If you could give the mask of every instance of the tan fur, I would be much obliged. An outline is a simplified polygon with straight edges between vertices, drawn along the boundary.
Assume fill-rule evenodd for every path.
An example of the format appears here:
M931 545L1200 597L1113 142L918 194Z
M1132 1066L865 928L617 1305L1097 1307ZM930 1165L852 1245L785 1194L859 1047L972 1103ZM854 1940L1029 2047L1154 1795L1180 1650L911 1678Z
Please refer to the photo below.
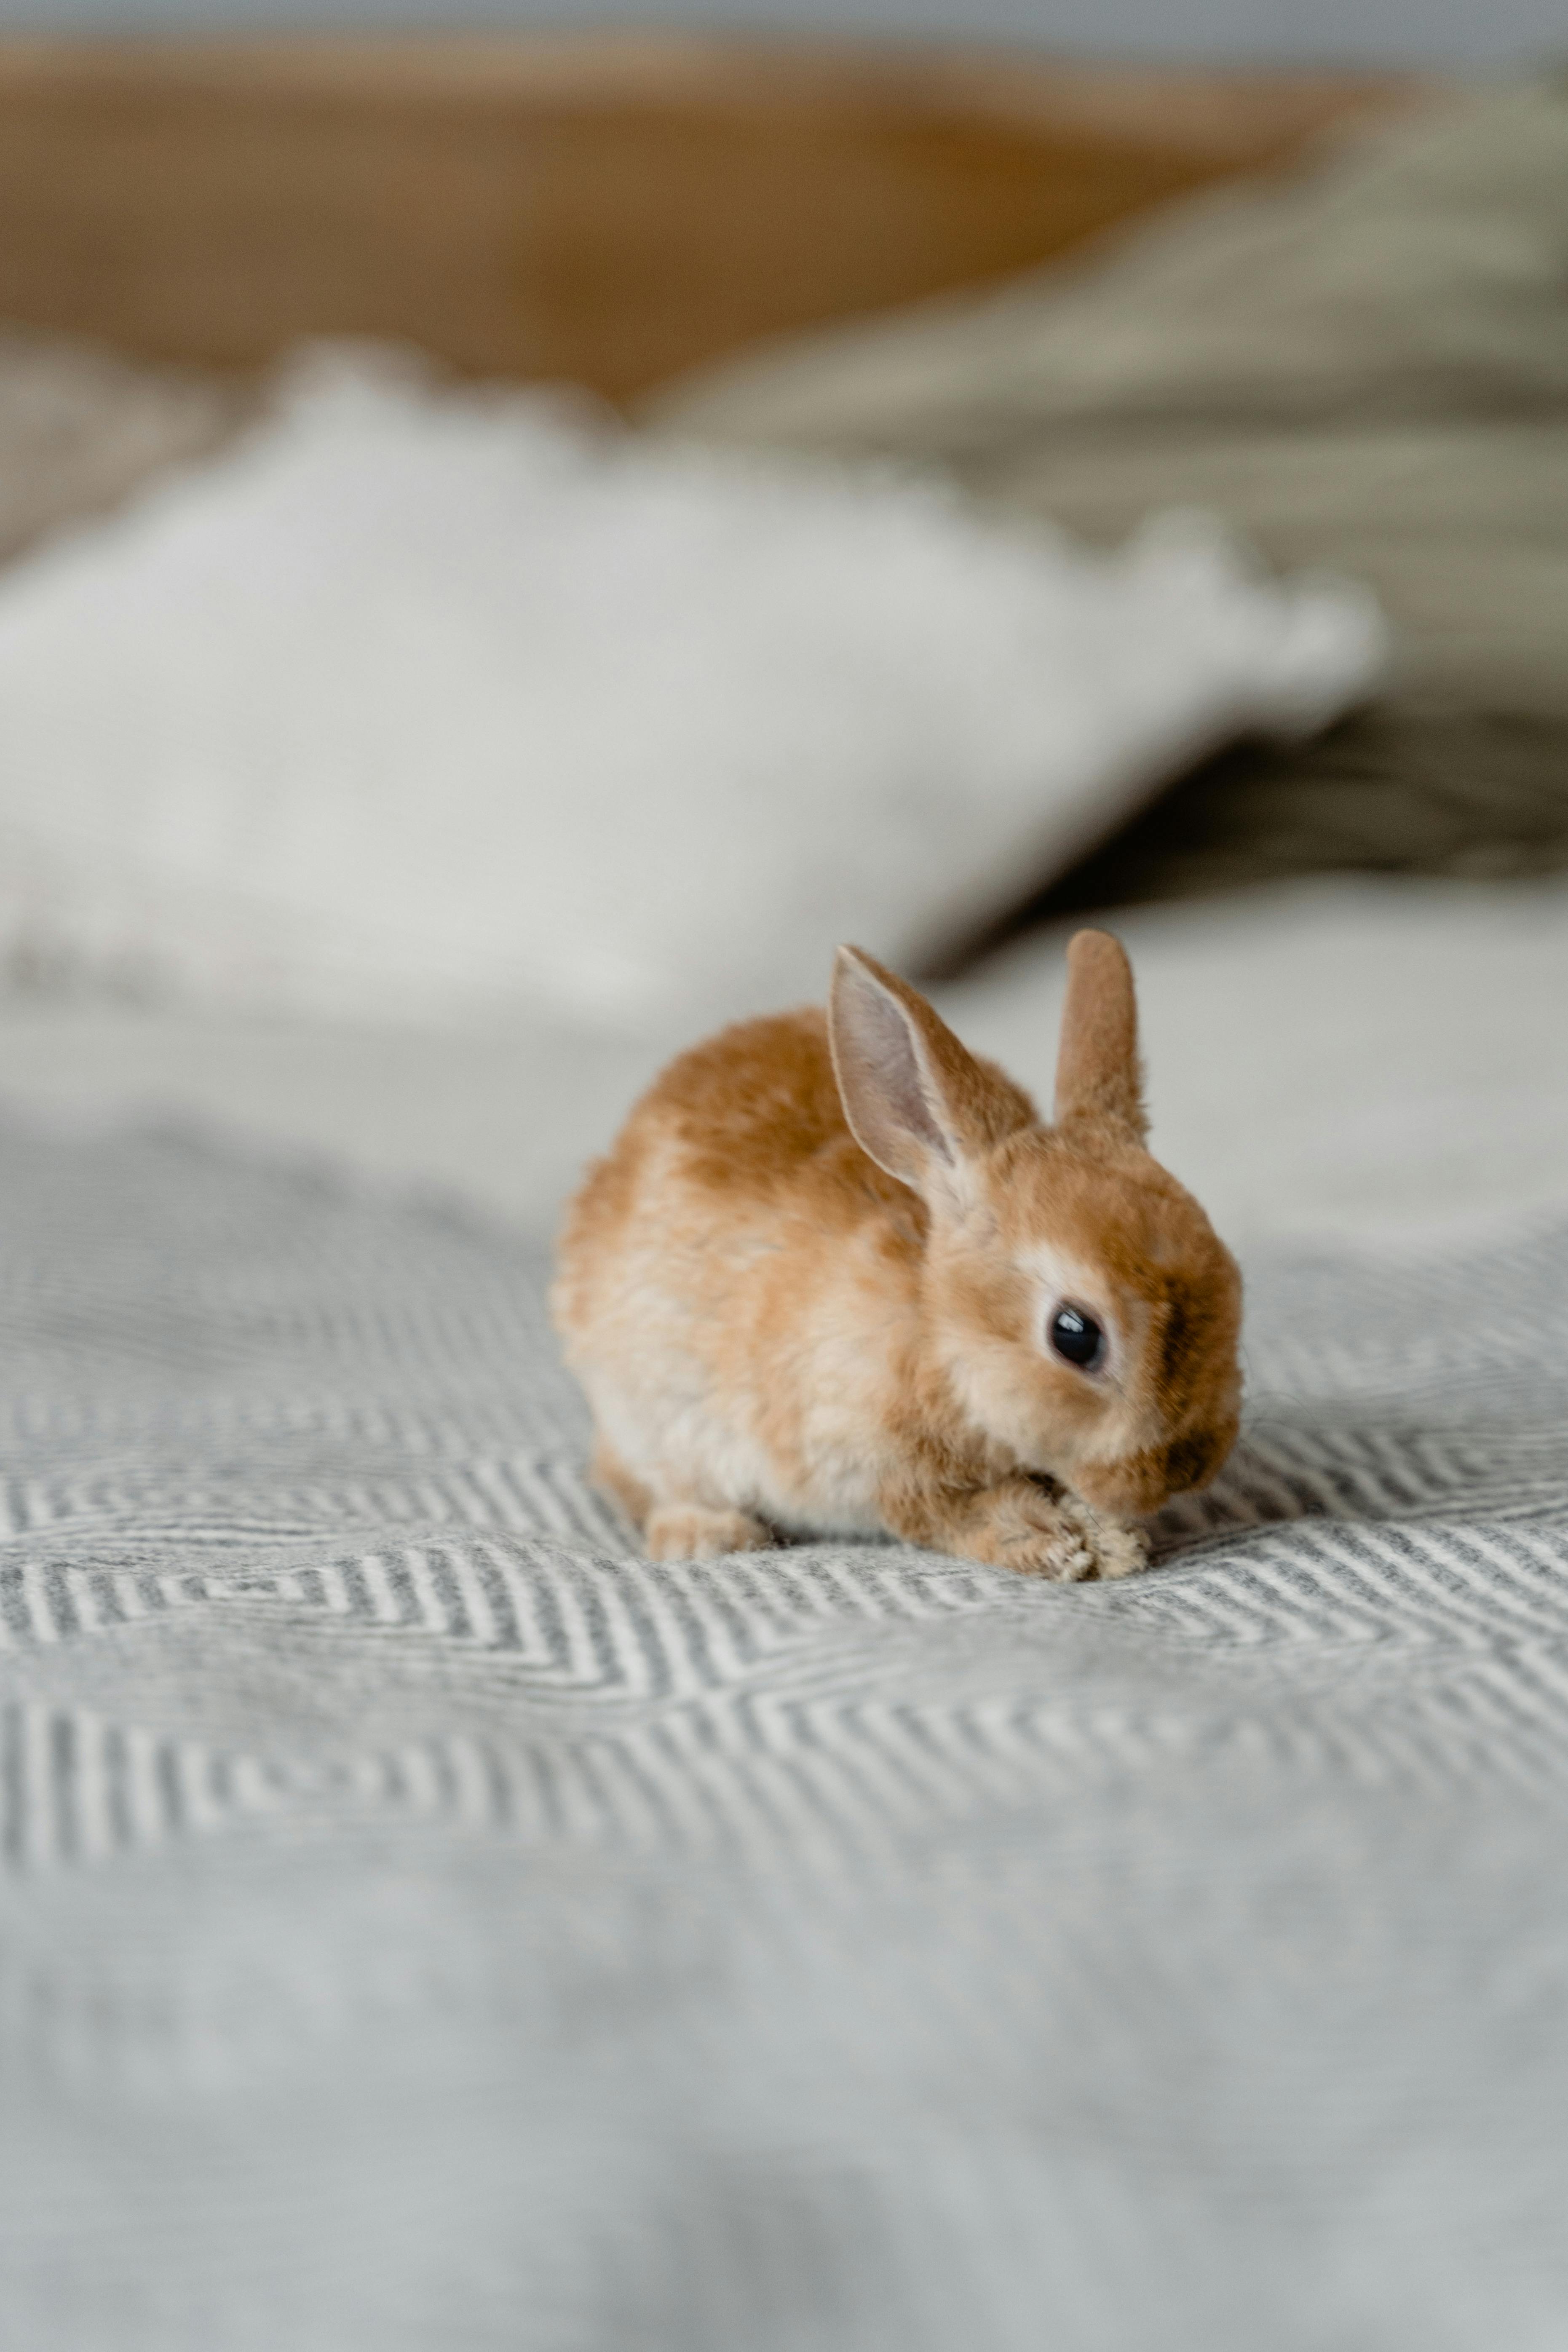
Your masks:
M595 1475L659 1558L711 1557L790 1534L876 1532L1052 1577L1116 1576L1142 1562L1142 1539L1126 1521L1214 1475L1235 1442L1240 1276L1195 1202L1146 1152L1132 982L1122 950L1104 934L1080 933L1072 945L1053 1127L1003 1072L970 1055L920 994L857 950L839 951L830 1016L810 1008L736 1025L677 1058L637 1105L609 1156L592 1168L566 1218L552 1301L556 1322L596 1418ZM1108 1331L1109 1360L1090 1372L1063 1361L1047 1345L1048 1315L1062 1298L1092 1314Z

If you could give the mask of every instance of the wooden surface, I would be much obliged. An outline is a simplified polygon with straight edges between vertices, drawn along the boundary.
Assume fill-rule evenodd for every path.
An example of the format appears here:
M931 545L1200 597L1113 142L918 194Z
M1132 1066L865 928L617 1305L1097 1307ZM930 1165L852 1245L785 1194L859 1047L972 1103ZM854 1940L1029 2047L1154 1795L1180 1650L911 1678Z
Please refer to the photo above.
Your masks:
M134 351L223 364L250 364L307 333L351 332L411 338L466 370L576 379L621 396L756 337L877 308L1030 265L1178 192L1287 160L1332 121L1410 102L1416 86L1394 77L1218 76L1058 66L1038 58L925 50L793 48L672 38L361 40L133 45L0 41L0 316L110 339Z

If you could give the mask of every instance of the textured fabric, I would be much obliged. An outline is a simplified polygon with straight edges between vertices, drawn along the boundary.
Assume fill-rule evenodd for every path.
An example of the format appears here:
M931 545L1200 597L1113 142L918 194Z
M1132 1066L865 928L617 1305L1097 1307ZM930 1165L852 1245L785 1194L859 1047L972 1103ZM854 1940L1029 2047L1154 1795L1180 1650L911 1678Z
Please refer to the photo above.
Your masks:
M1113 924L1135 966L1157 1154L1198 1197L1232 1245L1303 1239L1360 1245L1568 1206L1568 885L1392 883L1359 878L1118 912ZM586 1159L606 1147L633 1099L699 1028L634 1041L546 1024L452 1029L252 1022L232 1015L43 1000L0 1010L0 1099L77 1126L157 1114L260 1139L266 1149L323 1155L381 1183L436 1186L548 1236ZM973 1050L995 1058L1042 1103L1050 1100L1066 971L1067 929L1040 929L937 996L937 1008ZM731 1008L715 1002L700 1027L718 1028Z
M1557 875L1568 865L1568 718L1510 709L1419 709L1383 703L1357 714L1324 735L1294 748L1244 744L1203 763L1072 869L985 931L955 932L936 969L960 971L982 950L1047 922L1091 910L1216 896L1226 891L1317 874L1444 877L1470 883Z
M1089 540L1118 536L1148 509L1188 501L1237 524L1282 568L1323 562L1372 583L1394 623L1399 656L1392 688L1373 717L1302 752L1260 751L1183 784L1073 882L1070 904L1110 904L1300 873L1351 869L1470 875L1561 870L1568 857L1568 80L1562 77L1476 92L1332 145L1315 170L1199 196L1108 239L1095 254L1008 283L740 356L675 385L648 404L650 425L708 442L879 457L940 472L988 509L1053 519Z
M1124 1586L1053 1589L892 1546L812 1547L692 1569L641 1565L582 1480L584 1416L547 1335L539 1255L498 1228L155 1135L70 1141L0 1134L0 1370L5 1432L0 1653L0 2334L10 2352L462 2352L491 2347L677 2352L1555 2352L1568 2334L1568 1232L1543 1232L1448 1262L1275 1261L1250 1267L1248 1432L1221 1488L1168 1516L1162 1568Z

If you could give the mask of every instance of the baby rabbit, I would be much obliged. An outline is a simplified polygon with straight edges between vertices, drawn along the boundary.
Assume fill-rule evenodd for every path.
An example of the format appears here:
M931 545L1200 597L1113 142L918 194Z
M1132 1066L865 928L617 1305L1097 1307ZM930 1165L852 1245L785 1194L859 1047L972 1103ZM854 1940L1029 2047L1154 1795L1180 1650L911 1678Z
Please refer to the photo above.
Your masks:
M973 1058L916 991L853 946L838 950L826 1018L815 1007L739 1024L675 1059L635 1108L610 1154L592 1168L567 1214L552 1300L554 1318L596 1421L595 1478L623 1506L655 1559L710 1558L795 1535L889 1531L911 1542L1056 1579L1119 1576L1143 1564L1143 1541L1128 1519L1214 1477L1237 1434L1238 1270L1194 1200L1146 1152L1131 970L1118 941L1087 930L1072 940L1052 1127L998 1067Z

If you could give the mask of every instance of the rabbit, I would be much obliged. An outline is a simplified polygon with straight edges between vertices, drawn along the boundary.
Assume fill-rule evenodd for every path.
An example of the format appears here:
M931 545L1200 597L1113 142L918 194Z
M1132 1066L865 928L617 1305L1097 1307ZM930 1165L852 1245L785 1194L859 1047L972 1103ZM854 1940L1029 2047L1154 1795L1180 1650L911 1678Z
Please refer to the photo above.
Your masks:
M1136 1518L1217 1473L1238 1432L1241 1276L1196 1202L1148 1154L1131 968L1114 938L1087 929L1072 939L1051 1126L1001 1069L971 1055L915 989L854 946L838 950L828 1004L739 1023L674 1059L635 1108L609 1154L592 1167L566 1214L552 1303L558 1331L595 1415L595 1481L622 1507L654 1559L705 1559L797 1537L888 1533L929 1549L1058 1580L1118 1577L1145 1563Z

